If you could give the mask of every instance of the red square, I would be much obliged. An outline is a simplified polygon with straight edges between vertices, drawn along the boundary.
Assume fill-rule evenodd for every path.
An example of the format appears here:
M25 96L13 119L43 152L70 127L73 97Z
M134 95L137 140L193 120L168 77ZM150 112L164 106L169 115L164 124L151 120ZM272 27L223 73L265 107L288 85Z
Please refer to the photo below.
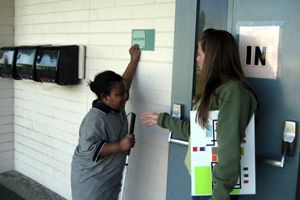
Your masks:
M212 155L212 160L213 162L217 162L217 155Z
M244 180L244 183L247 184L250 182L248 180Z
M198 148L197 147L193 147L193 152L197 152L198 150Z
M244 140L243 143L246 143L246 140Z

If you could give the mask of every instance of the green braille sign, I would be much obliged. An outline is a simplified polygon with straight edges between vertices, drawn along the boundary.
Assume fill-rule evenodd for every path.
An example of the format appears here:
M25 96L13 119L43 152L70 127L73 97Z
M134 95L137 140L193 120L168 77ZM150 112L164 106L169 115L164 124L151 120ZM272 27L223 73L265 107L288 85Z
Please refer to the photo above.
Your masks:
M153 29L134 29L136 30L132 30L132 40L131 45L137 44L139 45L139 49L142 50L154 51L154 42L155 30Z

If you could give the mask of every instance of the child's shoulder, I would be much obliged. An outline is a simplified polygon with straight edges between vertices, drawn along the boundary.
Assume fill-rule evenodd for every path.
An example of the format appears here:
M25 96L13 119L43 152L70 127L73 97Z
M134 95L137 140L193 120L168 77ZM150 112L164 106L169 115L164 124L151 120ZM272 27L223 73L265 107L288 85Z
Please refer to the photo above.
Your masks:
M100 110L95 108L91 108L86 115L85 114L84 121L87 123L93 123L97 122L100 123L104 119L106 114Z

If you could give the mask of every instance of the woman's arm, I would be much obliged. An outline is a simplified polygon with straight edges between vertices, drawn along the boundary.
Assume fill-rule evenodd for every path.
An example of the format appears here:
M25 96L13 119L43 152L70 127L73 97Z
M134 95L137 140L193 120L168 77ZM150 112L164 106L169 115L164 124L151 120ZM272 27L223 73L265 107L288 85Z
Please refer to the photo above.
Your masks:
M141 123L147 127L149 127L155 125L157 125L163 128L169 129L171 131L177 136L181 138L181 139L188 140L190 135L190 121L188 120L186 120L175 118L166 113L160 113L160 114L153 112L149 112L141 115L141 119L148 119L145 121Z

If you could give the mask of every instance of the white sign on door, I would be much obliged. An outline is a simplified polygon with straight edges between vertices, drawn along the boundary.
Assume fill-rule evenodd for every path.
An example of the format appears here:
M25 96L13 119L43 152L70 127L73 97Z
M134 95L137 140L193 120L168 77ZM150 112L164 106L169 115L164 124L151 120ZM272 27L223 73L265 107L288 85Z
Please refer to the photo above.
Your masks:
M244 72L247 77L260 78L272 79L276 79L277 74L278 62L278 56L279 38L280 26L239 26L239 50L242 64Z

